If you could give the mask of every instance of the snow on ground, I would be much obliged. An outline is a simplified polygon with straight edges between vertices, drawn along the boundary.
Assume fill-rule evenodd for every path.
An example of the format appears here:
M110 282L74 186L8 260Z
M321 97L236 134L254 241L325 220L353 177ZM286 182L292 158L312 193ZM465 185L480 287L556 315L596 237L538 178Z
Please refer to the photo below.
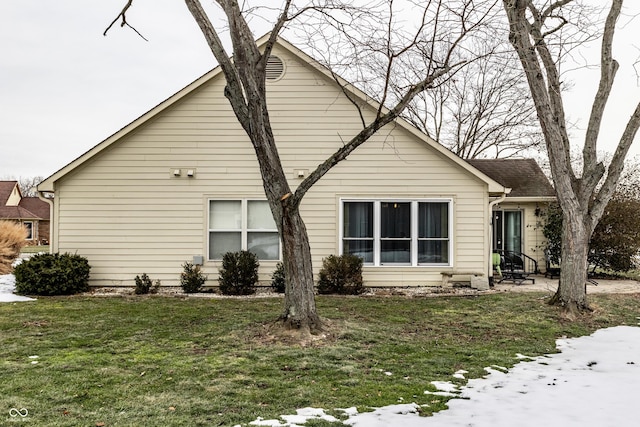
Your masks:
M34 301L35 299L17 295L13 294L15 290L15 276L12 274L5 275L0 275L0 302L13 302L30 301Z
M417 404L403 404L377 408L373 412L359 413L353 408L343 410L348 419L343 424L358 427L387 427L391 426L414 427L578 427L605 426L628 427L640 425L640 406L637 402L637 393L640 388L640 327L619 326L600 330L590 336L557 340L557 347L561 353L532 358L519 355L524 360L508 371L500 367L486 368L487 377L470 380L466 386L458 388L452 383L434 382L440 391L427 393L458 396L448 402L449 409L435 414L431 417L419 417ZM297 411L296 415L282 416L280 421L258 419L250 423L251 426L294 427L313 419L333 420L322 409L306 408ZM464 371L459 371L452 375L459 377Z

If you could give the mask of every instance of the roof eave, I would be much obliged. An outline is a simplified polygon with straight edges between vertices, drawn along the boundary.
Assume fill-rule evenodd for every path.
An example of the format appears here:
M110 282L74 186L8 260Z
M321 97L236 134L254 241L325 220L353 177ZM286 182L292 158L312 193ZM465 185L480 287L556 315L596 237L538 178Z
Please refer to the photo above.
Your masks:
M522 203L527 202L553 202L557 201L557 196L524 196L512 197L508 196L505 202L518 202Z

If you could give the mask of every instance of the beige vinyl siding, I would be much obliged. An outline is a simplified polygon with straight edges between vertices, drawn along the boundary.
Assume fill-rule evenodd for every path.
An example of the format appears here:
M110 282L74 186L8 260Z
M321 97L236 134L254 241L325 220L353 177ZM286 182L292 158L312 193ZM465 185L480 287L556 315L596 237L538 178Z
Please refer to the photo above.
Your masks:
M58 220L53 250L77 253L90 258L92 285L133 286L134 276L144 273L168 286L177 286L182 263L197 255L207 256L207 200L218 198L265 198L254 151L223 95L224 81L220 76L206 83L123 137L56 183L55 215ZM441 283L440 271L487 271L488 200L486 185L399 126L388 126L326 175L309 192L302 203L302 212L309 234L315 273L319 270L324 257L339 252L340 199L349 197L394 198L444 198L453 200L452 267L364 267L365 284L369 286L408 286ZM270 114L284 169L294 190L301 180L295 177L294 170L312 170L361 129L357 111L335 85L322 77L309 66L283 50L275 50L286 62L285 78L268 85ZM217 285L217 262L205 261L204 270L209 277L208 285ZM268 283L276 261L262 261L260 280ZM182 177L173 177L170 171L176 168L183 169ZM189 179L183 171L188 168L195 169L195 177Z

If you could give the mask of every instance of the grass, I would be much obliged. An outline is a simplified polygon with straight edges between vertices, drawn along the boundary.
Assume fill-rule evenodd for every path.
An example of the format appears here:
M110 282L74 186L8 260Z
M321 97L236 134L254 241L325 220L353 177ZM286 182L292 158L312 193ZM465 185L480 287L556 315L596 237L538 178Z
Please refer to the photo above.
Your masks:
M446 408L446 398L423 394L434 380L465 382L451 378L455 370L466 369L470 378L483 376L485 365L513 366L516 352L534 356L555 351L555 339L561 336L582 336L602 327L638 323L640 295L591 295L595 313L576 322L565 322L557 309L545 304L542 295L525 293L470 297L409 298L401 297L317 297L318 310L332 327L332 334L321 342L305 347L269 342L269 322L278 316L282 302L278 299L185 299L156 296L118 297L49 297L30 303L0 304L0 423L57 426L127 426L150 425L175 426L222 426L245 425L259 416L269 419L309 406L328 409L358 406L359 410L401 402L425 405L424 415ZM8 415L11 408L26 408L30 414L24 418Z
M25 246L21 249L21 253L26 254L33 254L43 252L49 252L49 246L35 245L33 246Z

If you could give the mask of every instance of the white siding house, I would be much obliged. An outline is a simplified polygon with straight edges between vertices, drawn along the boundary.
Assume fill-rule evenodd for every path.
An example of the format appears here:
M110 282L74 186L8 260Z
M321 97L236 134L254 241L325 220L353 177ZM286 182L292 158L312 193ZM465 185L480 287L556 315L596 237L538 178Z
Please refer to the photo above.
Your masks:
M261 178L253 147L237 121L223 93L225 81L220 69L214 69L49 177L38 187L39 191L53 193L51 244L53 252L72 252L89 258L92 286L133 286L135 276L144 273L168 286L177 286L182 263L202 257L208 285L215 286L222 250L251 249L259 255L261 280L267 283L281 255L277 235L265 201ZM492 206L510 189L455 155L402 120L386 127L323 177L307 194L300 208L308 230L316 275L326 255L354 252L365 258L364 276L365 286L413 286L442 284L442 273L479 274L486 279L491 273ZM276 73L268 83L270 116L281 158L292 187L361 129L360 115L327 70L285 40L280 40L271 54L283 60L283 73ZM372 115L376 106L360 91L349 89Z

